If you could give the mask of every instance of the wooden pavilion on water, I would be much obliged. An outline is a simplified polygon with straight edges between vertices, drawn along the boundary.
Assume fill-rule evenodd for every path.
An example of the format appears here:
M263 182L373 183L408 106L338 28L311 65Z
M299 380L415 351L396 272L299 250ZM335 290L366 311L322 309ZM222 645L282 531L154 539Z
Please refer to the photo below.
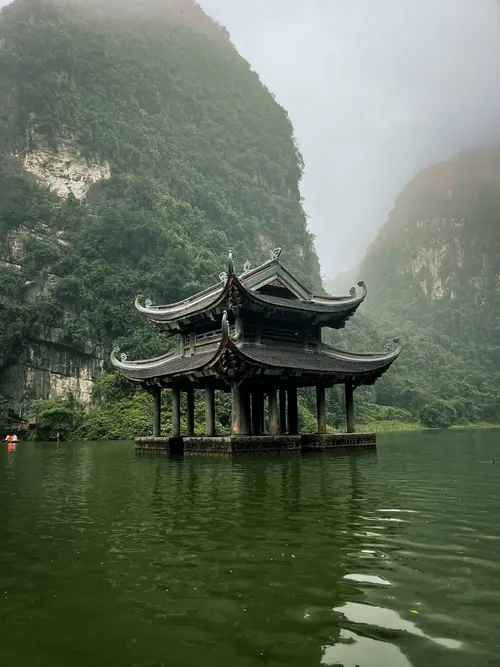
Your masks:
M136 298L136 308L167 335L178 334L180 342L177 351L150 360L130 361L115 348L110 359L124 377L140 386L154 396L153 435L135 440L137 451L169 451L197 453L242 453L285 450L312 451L346 448L375 447L375 433L355 433L353 394L355 387L373 384L391 365L402 351L397 338L380 354L357 354L334 348L323 343L322 328L342 328L366 297L366 286L361 282L346 296L335 297L312 294L279 261L281 250L276 248L269 261L253 269L247 261L242 275L236 276L231 253L227 272L221 273L219 283L187 299L170 305L154 306L148 300L141 306L141 297ZM328 433L325 390L337 384L344 384L347 433ZM317 415L317 433L299 434L297 390L303 387L314 387L316 391ZM231 393L231 435L216 434L216 390ZM172 390L172 436L163 436L161 432L162 389ZM205 435L195 435L195 390L203 390L205 400ZM186 432L181 434L181 391L186 393Z

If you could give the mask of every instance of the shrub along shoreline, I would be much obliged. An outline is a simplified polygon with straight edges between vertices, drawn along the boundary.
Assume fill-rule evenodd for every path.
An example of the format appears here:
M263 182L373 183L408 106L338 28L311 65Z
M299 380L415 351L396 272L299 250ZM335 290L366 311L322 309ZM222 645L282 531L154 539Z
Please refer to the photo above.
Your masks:
M34 405L31 417L34 425L23 434L24 439L39 441L51 441L58 431L64 440L86 441L129 440L151 434L152 397L145 392L137 391L123 380L118 373L104 375L96 385L93 394L93 405L86 410L79 404L72 393L60 400L42 400ZM424 420L415 419L408 411L389 406L382 406L364 402L361 397L356 406L357 431L382 433L416 431L432 428L494 428L500 425L484 422L476 423L450 423L446 415L436 410L426 424ZM299 397L299 429L304 432L315 432L316 426L314 392L304 390ZM328 403L329 432L341 432L345 430L343 406L339 392L332 390ZM217 431L222 434L231 432L230 395L221 393L217 398ZM169 433L171 429L171 404L169 392L163 392L162 432ZM7 410L7 402L0 397L0 431L8 434L13 421ZM201 393L195 403L196 434L202 435L204 422L204 402Z

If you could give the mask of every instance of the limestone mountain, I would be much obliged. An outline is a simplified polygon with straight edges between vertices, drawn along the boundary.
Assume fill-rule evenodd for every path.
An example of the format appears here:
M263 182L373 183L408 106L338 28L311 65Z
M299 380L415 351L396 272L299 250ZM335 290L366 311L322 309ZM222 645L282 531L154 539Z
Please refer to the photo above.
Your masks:
M371 317L386 334L397 333L405 340L405 348L398 365L398 372L382 380L377 387L376 399L379 403L396 405L420 415L434 402L456 422L479 421L500 421L500 148L478 148L463 152L447 162L430 166L415 177L400 195L386 222L369 248L356 274L370 286L365 312L370 316L364 324L358 323L358 337L367 336Z
M0 322L0 391L19 415L26 415L33 401L72 390L85 402L114 341L133 356L160 353L161 344L139 318L130 315L130 305L139 292L160 304L181 298L216 281L231 248L237 263L263 261L274 247L281 246L296 274L313 288L320 289L319 265L300 199L299 187L303 166L287 114L232 45L226 30L211 20L192 0L15 0L0 12Z

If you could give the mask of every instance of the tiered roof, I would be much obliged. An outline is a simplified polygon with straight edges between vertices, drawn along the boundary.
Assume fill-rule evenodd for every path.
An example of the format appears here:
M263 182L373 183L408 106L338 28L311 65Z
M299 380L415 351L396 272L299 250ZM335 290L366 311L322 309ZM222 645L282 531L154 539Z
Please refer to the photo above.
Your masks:
M299 384L306 386L321 377L328 385L351 380L355 386L371 384L387 370L400 353L401 347L397 338L382 353L366 354L354 354L320 343L313 349L297 348L281 340L269 345L247 340L238 333L231 334L228 318L228 311L233 315L240 309L295 322L317 326L342 327L366 297L366 288L363 282L357 283L361 289L359 295L353 287L349 295L338 297L317 295L309 291L279 263L280 250L274 251L271 260L254 269L246 265L243 275L235 276L231 254L227 273L220 274L220 283L183 301L165 306L153 306L149 301L143 307L138 296L135 306L155 324L167 332L174 332L205 319L214 320L222 315L221 335L211 334L210 345L202 351L186 355L177 351L153 359L129 362L124 354L118 358L118 350L114 350L111 357L112 363L129 380L146 385L152 383L171 384L185 378L200 380L208 376L226 377L240 371L254 375L280 375L294 376Z
M252 368L257 375L266 371L280 371L297 378L299 384L309 384L311 379L321 377L328 383L333 384L347 380L351 380L355 386L373 384L377 378L387 370L400 353L401 349L398 339L394 339L393 346L388 346L383 353L367 354L355 354L324 345L320 351L311 351L300 349L258 345L232 339L228 334L224 335L224 326L228 315L224 314L220 341L215 351L189 356L183 356L178 353L173 353L149 360L129 362L124 356L120 361L117 357L118 349L113 351L111 361L127 379L140 383L155 381L172 382L182 377L202 378L208 375L223 375L230 368L234 369L240 367Z
M143 307L139 296L135 303L137 309L148 317L151 322L167 332L176 330L201 319L213 319L215 315L221 315L224 310L234 310L235 306L262 313L272 313L281 317L313 322L333 328L342 328L347 320L357 309L366 297L367 291L363 282L358 282L359 292L353 287L347 296L317 295L308 290L286 269L279 262L280 250L274 251L271 260L254 269L248 268L239 276L235 275L231 256L229 260L228 271L220 274L219 283L183 301L163 306L153 306L148 300Z

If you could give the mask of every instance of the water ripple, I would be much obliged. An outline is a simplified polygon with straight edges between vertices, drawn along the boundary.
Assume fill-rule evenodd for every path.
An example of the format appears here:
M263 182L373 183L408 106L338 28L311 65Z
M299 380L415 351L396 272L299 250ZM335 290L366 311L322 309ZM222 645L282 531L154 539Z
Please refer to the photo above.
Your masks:
M0 664L61 667L95 664L242 667L261 665L372 667L485 667L499 664L500 568L497 556L500 466L479 465L477 461L495 459L496 432L394 435L381 440L378 452L357 455L176 460L136 458L130 443L77 444L56 446L23 443L14 452L0 451L0 617L4 633L0 648Z

